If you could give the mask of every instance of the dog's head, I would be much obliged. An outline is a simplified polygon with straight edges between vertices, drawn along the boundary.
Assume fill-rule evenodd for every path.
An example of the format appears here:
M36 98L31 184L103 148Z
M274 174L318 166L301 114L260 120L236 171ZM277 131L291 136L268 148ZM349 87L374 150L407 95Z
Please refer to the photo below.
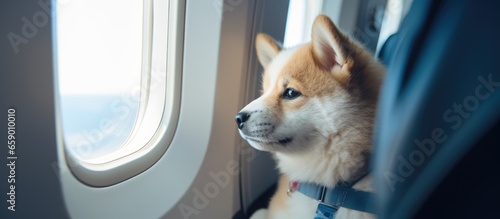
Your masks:
M370 130L372 122L381 76L375 72L383 72L382 67L359 45L340 32L328 17L320 15L314 22L312 30L312 42L290 49L284 49L269 36L264 34L258 34L256 41L257 56L264 69L262 95L242 109L236 116L236 120L241 136L249 142L255 149L274 152L294 153L325 146L332 143L338 137L343 135L343 128L361 127L366 128L365 120L369 120Z

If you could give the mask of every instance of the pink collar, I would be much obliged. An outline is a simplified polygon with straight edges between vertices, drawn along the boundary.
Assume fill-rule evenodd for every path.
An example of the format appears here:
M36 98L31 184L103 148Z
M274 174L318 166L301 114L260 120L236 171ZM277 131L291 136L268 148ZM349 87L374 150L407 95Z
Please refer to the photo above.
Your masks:
M291 193L295 192L295 190L296 192L299 186L299 182L295 181L290 181L289 184L289 189L287 191L288 196L291 196Z

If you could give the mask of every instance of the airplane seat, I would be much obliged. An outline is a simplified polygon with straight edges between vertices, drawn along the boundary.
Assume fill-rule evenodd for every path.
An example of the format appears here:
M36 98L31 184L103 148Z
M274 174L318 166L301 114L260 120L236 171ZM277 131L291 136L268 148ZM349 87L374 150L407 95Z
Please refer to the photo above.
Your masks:
M381 50L379 56L382 62L387 64L388 71L382 90L378 109L374 139L374 152L372 161L375 190L379 194L376 202L379 218L388 219L417 218L498 218L497 201L500 196L500 188L495 177L499 175L500 159L498 159L500 138L500 75L497 58L500 50L500 29L493 26L500 22L500 2L494 1L481 2L469 0L423 0L414 2L399 31Z
M398 33L394 33L387 38L380 49L380 50L377 55L377 59L378 58L380 62L386 66L389 64L389 60L390 60L393 53L390 51L393 51L396 46L396 43L398 39Z

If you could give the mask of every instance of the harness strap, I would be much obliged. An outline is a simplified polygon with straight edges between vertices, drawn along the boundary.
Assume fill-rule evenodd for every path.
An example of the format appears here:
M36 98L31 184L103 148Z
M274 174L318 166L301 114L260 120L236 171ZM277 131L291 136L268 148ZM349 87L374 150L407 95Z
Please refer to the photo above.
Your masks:
M375 212L374 206L372 204L375 199L375 195L369 192L358 190L352 188L339 185L333 188L328 188L317 184L307 183L300 183L297 191L298 191L309 197L319 201L323 204L330 206L336 209L342 207L354 210L371 213Z

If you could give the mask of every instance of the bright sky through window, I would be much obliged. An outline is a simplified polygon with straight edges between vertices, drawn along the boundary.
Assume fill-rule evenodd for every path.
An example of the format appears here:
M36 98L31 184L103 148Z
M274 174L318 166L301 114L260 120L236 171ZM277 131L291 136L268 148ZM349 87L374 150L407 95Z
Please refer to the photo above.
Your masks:
M126 141L135 123L139 105L139 97L142 63L143 29L143 1L131 0L73 0L58 5L57 24L58 78L63 130L66 147L82 159L99 157L117 149Z
M141 67L142 47L142 28L143 18L142 1L132 0L72 0L65 4L60 5L58 24L58 31L59 73L60 91L62 95L85 94L96 94L101 95L130 93L134 87L139 85Z

